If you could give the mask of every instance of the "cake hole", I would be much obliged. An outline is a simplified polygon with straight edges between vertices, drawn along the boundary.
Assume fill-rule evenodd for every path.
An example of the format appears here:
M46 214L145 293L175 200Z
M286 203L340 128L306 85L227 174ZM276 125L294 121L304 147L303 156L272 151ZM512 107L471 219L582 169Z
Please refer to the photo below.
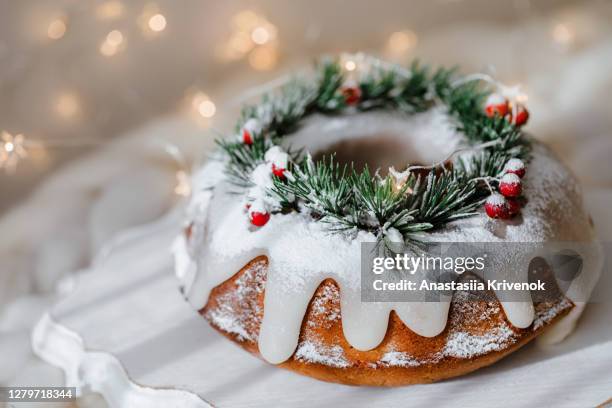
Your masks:
M547 260L539 256L534 258L530 263L529 268L529 282L536 282L539 280L545 282L545 292L532 292L532 297L535 302L556 301L562 299L570 288L574 280L578 278L582 272L583 266L583 258L576 252L569 249L565 249L549 255Z
M416 161L414 158L419 155L406 143L401 141L398 137L390 135L382 135L371 137L365 137L335 142L325 149L317 152L313 156L313 160L329 160L330 156L334 155L334 161L342 165L353 165L357 171L361 171L367 167L372 173L379 168L380 174L384 176L388 174L388 168L392 166L398 170L403 169L409 164L414 165L423 165L422 161Z
M554 270L544 258L538 256L532 259L529 265L528 283L534 283L541 281L545 283L545 292L537 291L531 291L532 299L535 303L557 301L563 298L563 288L560 287L555 277Z
M582 272L584 263L582 258L579 253L571 249L565 249L552 254L550 261L551 265L558 280L569 283L576 279Z
M456 149L458 142L454 128L449 126L443 113L433 110L408 116L395 113L375 112L363 112L353 115L314 115L304 121L286 142L288 147L309 151L317 161L334 153L337 163L350 165L352 162L358 171L367 166L371 173L380 168L381 175L387 175L389 166L393 166L398 170L403 170L408 165L430 165L444 160Z

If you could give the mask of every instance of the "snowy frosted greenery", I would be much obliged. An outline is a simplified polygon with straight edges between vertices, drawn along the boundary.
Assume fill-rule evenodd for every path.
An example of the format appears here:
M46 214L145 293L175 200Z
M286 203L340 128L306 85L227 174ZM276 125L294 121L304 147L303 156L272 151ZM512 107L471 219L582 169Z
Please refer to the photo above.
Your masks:
M410 114L424 111L442 103L456 120L458 130L465 136L467 145L480 146L467 160L459 156L429 171L411 172L400 186L392 176L382 177L366 168L362 170L336 163L333 156L314 162L310 156L300 151L288 152L291 158L286 178L275 178L273 188L268 191L269 198L277 203L277 211L308 211L315 220L327 223L332 231L367 230L382 238L391 227L399 231L406 241L414 239L416 234L442 227L448 222L473 215L489 193L488 189L482 178L498 176L509 158L528 159L529 146L520 129L501 117L489 117L484 114L483 103L489 92L479 81L459 81L455 68L433 70L414 62L409 68L375 65L356 83L361 96L353 108L362 111L378 109L401 111ZM253 169L264 161L265 152L293 132L305 116L317 112L331 115L340 114L349 107L343 93L346 82L339 60L325 60L316 66L315 80L294 79L273 94L266 95L259 105L245 107L237 127L238 133L248 119L256 117L262 128L253 135L253 143L249 145L239 140L219 140L218 144L227 156L228 173L232 182L242 189L252 185L250 175Z

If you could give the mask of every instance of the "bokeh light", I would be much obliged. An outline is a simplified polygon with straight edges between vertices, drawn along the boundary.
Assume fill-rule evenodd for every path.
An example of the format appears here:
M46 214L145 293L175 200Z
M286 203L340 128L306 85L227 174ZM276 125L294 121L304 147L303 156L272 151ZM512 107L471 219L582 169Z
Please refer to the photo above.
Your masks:
M344 67L347 71L352 72L350 71L355 71L357 67L357 65L355 61L351 59L349 59L344 62Z
M270 33L266 27L262 26L258 27L257 27L253 30L251 34L251 38L255 44L261 45L266 44L269 40L270 42L271 37Z
M123 34L118 30L114 30L110 32L109 32L107 36L106 37L106 41L112 46L119 46L123 41Z
M414 31L406 29L404 30L393 32L389 37L385 47L385 51L388 57L396 60L406 56L409 52L415 48L418 42L418 37Z
M278 51L275 47L269 46L267 47L260 47L252 51L249 55L249 63L251 67L257 70L264 71L273 69L276 65L278 61Z
M125 39L121 31L117 30L113 30L109 32L100 46L99 50L101 54L109 58L125 48Z
M165 16L159 13L157 13L150 17L148 21L148 26L151 30L155 32L159 32L163 31L166 27L167 23Z
M78 97L75 92L68 91L64 91L59 94L55 102L55 110L57 114L61 117L65 119L70 119L75 117L79 114L80 110L80 102Z
M257 70L268 70L274 68L278 62L278 51L277 28L264 17L251 10L243 10L235 15L231 21L231 31L226 41L219 44L216 52L219 60L226 62L237 61L247 57L250 66Z
M191 184L189 175L183 170L176 171L176 177L177 183L174 190L175 194L186 197L191 194Z
M47 31L47 35L50 39L55 40L61 39L65 34L67 29L66 20L62 18L58 18L51 21L48 27Z
M118 0L110 0L102 3L96 7L96 15L99 19L104 20L112 20L116 19L120 17L124 14L124 6L122 2Z
M570 47L574 44L576 35L569 25L564 23L558 23L553 26L552 32L552 37L554 42L559 46L565 49Z

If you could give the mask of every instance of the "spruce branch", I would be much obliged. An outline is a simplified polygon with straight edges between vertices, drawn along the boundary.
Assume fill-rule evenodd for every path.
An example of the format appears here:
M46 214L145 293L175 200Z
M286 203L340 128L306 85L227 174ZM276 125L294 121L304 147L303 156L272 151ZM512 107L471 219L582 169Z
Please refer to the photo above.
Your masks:
M310 156L303 157L300 151L289 152L288 178L273 178L273 187L268 192L284 211L307 211L317 220L327 223L331 231L365 230L373 233L381 240L387 231L394 227L408 241L414 241L417 233L442 228L449 222L474 215L488 193L479 180L498 177L510 158L529 159L530 144L519 128L500 116L487 117L482 106L489 91L477 81L457 81L456 68L433 71L415 61L407 71L376 65L359 80L360 99L356 106L358 110L393 109L408 113L423 112L438 103L444 103L468 145L479 147L479 153L455 157L451 171L444 165L430 169L426 176L418 176L412 172L400 187L391 176L382 178L366 169L358 173L353 166L340 165L331 157L314 162ZM263 126L250 145L236 141L218 140L217 144L228 158L227 173L231 182L241 188L252 187L251 172L263 161L267 150L283 141L284 137L294 131L305 116L315 112L331 114L341 113L347 106L341 90L346 77L338 60L325 60L318 65L315 81L293 80L276 92L265 96L259 105L244 107L237 128L238 133L248 119L256 118Z

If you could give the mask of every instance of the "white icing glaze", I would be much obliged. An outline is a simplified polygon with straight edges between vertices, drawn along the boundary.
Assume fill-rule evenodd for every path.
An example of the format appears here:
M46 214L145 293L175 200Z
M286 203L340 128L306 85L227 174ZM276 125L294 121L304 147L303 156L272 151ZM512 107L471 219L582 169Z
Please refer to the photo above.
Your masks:
M400 302L362 303L360 295L360 246L362 242L375 242L373 234L361 232L351 239L329 233L321 223L313 222L306 213L274 214L264 228L252 229L244 213L244 201L230 192L235 190L225 181L219 181L220 167L218 163L206 165L197 175L197 184L206 188L194 196L189 216L193 223L192 236L189 243L179 240L175 246L178 276L194 276L183 281L183 287L190 303L198 310L204 306L212 289L232 276L256 256L265 255L270 260L265 291L264 312L258 342L261 355L271 363L282 363L296 351L301 326L305 312L317 287L326 278L333 278L340 287L343 330L347 340L355 349L366 350L374 348L382 341L387 330L389 314L393 309L410 329L423 336L435 336L445 329L451 299L439 302ZM426 235L433 242L536 242L563 241L591 243L595 237L583 208L579 189L573 176L541 145L534 143L533 156L523 183L525 195L529 200L518 219L505 222L479 215L453 223L443 230ZM306 125L287 141L295 147L304 147L313 153L346 138L371 137L382 133L394 135L406 143L408 161L433 162L447 156L460 141L448 116L439 108L407 118L384 113L371 113L330 118L312 117L306 121ZM601 268L601 256L597 246L576 246L576 250L583 256L584 270L567 294L570 299L582 300L587 298L596 282ZM512 250L492 259L491 269L508 281L527 282L528 265L535 253ZM529 292L524 292L522 301L502 302L503 309L512 325L523 328L530 326L534 319L534 309ZM555 334L557 338L566 336L582 310L577 306L566 319L565 331ZM192 261L185 263L185 253ZM300 353L313 354L304 348Z

